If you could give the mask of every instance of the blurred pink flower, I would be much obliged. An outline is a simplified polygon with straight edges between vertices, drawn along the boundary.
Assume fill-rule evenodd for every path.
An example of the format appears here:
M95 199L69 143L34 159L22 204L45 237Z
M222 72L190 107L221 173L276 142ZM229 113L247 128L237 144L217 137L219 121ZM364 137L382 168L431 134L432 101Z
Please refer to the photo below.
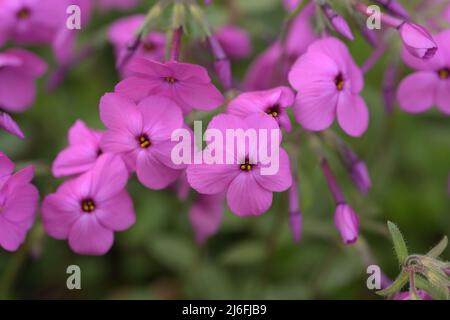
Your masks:
M67 1L61 0L2 0L0 3L0 46L9 38L18 44L34 44L51 43L57 31L65 24L67 17L66 10L68 5Z
M65 20L57 27L57 31L54 36L51 42L53 53L59 65L65 65L70 64L77 54L76 46L77 34L81 32L89 23L93 10L93 5L92 0L61 0L66 2L66 8L72 5L80 6L80 15L81 29L69 29L67 26L67 20ZM70 16L64 11L66 19Z
M161 63L143 58L136 58L131 61L128 69L136 74L121 81L115 88L116 92L125 94L136 102L138 102L150 95L158 95L172 99L182 109L184 114L188 113L193 109L197 109L205 111L213 110L221 105L224 101L224 97L217 88L213 85L206 69L198 65L175 62Z
M205 243L207 239L217 232L221 224L224 208L225 194L220 194L210 195L198 194L189 211L189 220L194 230L197 243L201 245Z
M39 194L37 188L30 183L34 175L34 170L32 166L26 167L13 175L14 165L3 153L0 153L0 247L8 251L16 251L25 240L27 232L32 226L34 222L36 214L36 209L39 199Z
M109 251L114 241L114 231L124 231L135 223L135 215L132 200L125 189L128 178L128 173L124 164L120 157L109 154L104 154L98 160L93 168L77 178L64 182L55 193L48 195L44 200L42 206L42 219L46 232L51 236L60 240L68 239L71 249L78 254L91 255L102 255Z
M181 110L170 100L164 97L156 96L150 96L141 101L138 105L125 96L115 93L108 93L101 98L100 105L100 116L102 121L108 129L103 135L101 142L101 147L104 152L113 152L121 155L131 171L136 170L138 180L147 187L151 189L163 189L176 180L186 166L174 164L171 158L171 152L176 143L171 141L171 136L174 131L183 127L183 118Z
M286 87L278 87L273 89L263 91L247 92L240 95L234 99L228 104L227 113L242 117L246 117L252 114L261 113L266 114L276 119L280 127L284 129L288 132L290 132L292 128L290 120L286 110L293 105L295 99L294 94L290 88Z
M4 112L0 112L0 128L11 134L20 138L20 139L24 139L25 137L22 131L18 125L10 115Z
M69 130L68 136L69 146L60 152L52 164L52 174L56 177L69 176L83 173L89 170L94 166L97 159L102 153L100 146L100 141L102 133L99 131L88 128L83 121L77 120L73 126Z
M278 85L287 85L286 76L289 70L290 64L282 60L282 48L279 42L275 42L264 51L258 55L250 66L246 74L243 85L244 90L247 91L266 90Z
M280 147L278 162L279 168L277 173L270 175L262 175L261 170L265 166L260 159L249 159L254 156L247 149L245 155L238 159L237 152L225 143L223 154L229 154L234 156L234 164L228 164L224 159L223 164L197 164L189 165L187 169L187 179L191 186L200 193L210 195L222 193L226 193L228 205L233 213L241 216L260 215L269 209L272 203L272 193L286 191L291 185L292 179L290 171L290 164L288 156L285 150ZM219 130L225 137L227 129L241 130L255 129L258 137L261 129L270 130L279 128L274 119L261 114L254 114L244 119L233 115L221 114L214 117L208 126L208 130L213 129ZM272 143L280 143L280 141L268 141L268 151Z
M358 238L359 230L359 219L357 215L351 207L347 203L343 203L337 205L335 213L334 220L336 227L340 233L342 239L345 244L352 244L356 242Z
M215 34L216 39L218 40L225 52L228 58L233 59L242 59L248 57L251 53L251 40L249 34L244 30L236 26L231 25L227 25L220 28Z
M33 53L20 49L9 49L0 53L0 106L5 110L15 112L20 112L25 110L31 106L34 100L36 92L35 84L35 80L44 74L47 68L46 64L43 60Z
M273 43L264 51L258 56L250 66L245 77L243 86L246 91L265 90L281 85L288 85L287 76L292 65L298 57L304 53L309 45L316 39L316 36L311 21L315 11L315 4L311 3L306 5L293 21L287 33L284 45L277 41Z
M364 81L361 71L353 60L346 46L339 39L328 37L316 41L308 49L307 53L300 57L289 72L289 80L292 86L298 91L294 112L297 120L306 130L317 131L325 130L331 126L335 118L346 133L355 137L359 137L367 130L369 115L366 104L359 94L363 90Z
M399 85L397 93L397 99L401 108L405 111L412 113L418 113L423 112L429 109L434 105L443 113L450 115L450 30L446 30L435 36L435 40L439 48L434 57L428 60L422 60L415 57L408 51L404 50L402 56L405 63L418 71L403 79Z
M417 24L408 21L404 21L398 28L398 30L405 48L414 56L422 59L427 60L431 58L435 55L438 50L438 47L432 35L423 27Z
M118 20L111 24L108 31L108 37L110 41L114 46L117 63L118 66L119 64L130 51L129 46L134 39L136 32L143 23L145 19L145 15L132 15L134 16L125 17ZM161 62L163 61L165 52L165 36L163 33L155 32L151 32L144 38L143 38L134 52L132 57L142 57ZM122 71L124 77L130 74L126 69Z
M286 9L286 10L291 11L295 10L297 7L303 1L301 0L282 0L283 2L283 4Z

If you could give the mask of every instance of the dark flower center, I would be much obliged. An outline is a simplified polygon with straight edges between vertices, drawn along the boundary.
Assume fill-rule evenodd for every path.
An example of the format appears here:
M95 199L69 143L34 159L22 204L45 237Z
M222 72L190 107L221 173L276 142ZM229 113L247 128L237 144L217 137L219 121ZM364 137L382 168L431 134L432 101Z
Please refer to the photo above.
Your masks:
M94 201L91 199L84 199L81 204L81 208L83 212L89 213L93 212L96 208Z
M265 112L269 115L273 116L275 118L279 116L280 114L280 107L279 105L276 105L272 106L268 108L267 108Z
M166 76L168 77L164 77L164 81L169 82L167 83L173 84L177 82L178 80L171 76Z
M153 42L149 41L148 42L144 42L143 47L144 51L149 52L153 51L156 47L156 46Z
M250 164L250 162L247 158L244 163L240 164L240 169L241 171L245 171L247 172L252 170L254 166L253 164Z
M29 8L23 7L23 8L19 10L16 14L16 17L21 20L24 20L29 18L31 14L31 12Z
M141 148L145 149L151 146L151 142L147 135L145 134L143 134L137 138L139 144Z
M444 80L449 78L450 76L450 68L442 68L444 69L440 69L438 72L439 77Z
M342 74L340 73L336 76L335 81L336 88L339 90L337 91L342 91L344 87L345 81Z
M97 151L96 155L97 153L97 157L98 157L103 154L103 153L102 149L98 148Z

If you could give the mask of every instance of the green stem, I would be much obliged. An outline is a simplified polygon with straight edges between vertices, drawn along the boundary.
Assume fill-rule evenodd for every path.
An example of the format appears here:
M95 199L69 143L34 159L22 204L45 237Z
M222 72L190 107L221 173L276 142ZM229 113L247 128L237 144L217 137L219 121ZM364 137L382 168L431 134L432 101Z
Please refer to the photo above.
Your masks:
M282 193L280 201L281 205L279 205L275 213L274 220L267 243L266 248L266 256L264 266L262 271L261 278L262 287L264 288L267 284L273 258L276 248L278 240L282 230L283 222L285 221L285 217L287 217L287 193Z
M40 223L36 223L35 227L32 230L28 236L26 241L19 250L19 251L13 254L10 261L3 274L0 278L0 300L11 299L13 296L12 290L17 277L21 270L27 260L30 251L35 243L39 241L42 237L43 232L43 228Z

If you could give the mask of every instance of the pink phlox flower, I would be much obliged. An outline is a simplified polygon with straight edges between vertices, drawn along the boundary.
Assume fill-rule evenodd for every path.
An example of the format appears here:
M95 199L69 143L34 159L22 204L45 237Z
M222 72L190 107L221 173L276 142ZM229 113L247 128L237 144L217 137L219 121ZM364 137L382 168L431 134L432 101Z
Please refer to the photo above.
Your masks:
M213 85L206 69L198 65L185 63L175 62L160 63L155 61L143 58L136 58L129 62L129 70L135 74L123 80L116 86L115 91L123 94L138 102L150 95L156 95L166 97L176 102L185 115L193 109L208 111L215 109L223 103L224 97L217 88Z
M351 136L359 137L368 129L369 115L365 102L360 95L364 84L362 73L352 58L345 44L336 38L328 37L316 41L309 47L307 52L299 58L292 68L289 74L289 80L291 84L298 92L294 109L294 113L297 120L305 129L313 131L321 131L330 127L336 118L342 129Z
M181 110L176 104L167 98L159 96L149 96L137 104L127 97L116 93L108 93L101 98L100 105L100 117L108 130L104 133L100 144L103 151L119 154L123 157L130 171L136 171L138 180L147 187L151 189L163 189L176 180L187 166L183 164L176 164L172 161L171 152L177 142L171 141L171 137L174 131L183 127L183 118Z
M98 160L93 168L75 179L68 180L61 185L56 192L47 196L44 200L42 206L42 219L46 232L55 239L62 240L68 239L70 248L76 253L86 255L102 255L109 251L113 243L115 231L124 231L135 223L135 215L132 200L125 188L128 178L128 172L121 158L112 154L103 154Z
M290 187L292 180L288 155L284 149L279 148L279 157L275 160L278 164L278 170L274 174L268 175L261 174L261 170L269 165L262 158L256 159L255 155L262 146L270 150L272 144L279 144L282 140L272 141L268 133L267 146L258 145L255 150L246 139L245 152L238 153L236 149L237 139L231 144L224 143L223 158L222 164L215 163L209 164L205 161L201 164L188 165L187 174L188 181L193 188L200 193L210 195L222 193L226 193L227 202L232 212L240 216L255 215L261 215L269 209L272 203L273 192L281 192L286 190ZM220 131L225 140L227 129L242 130L255 129L258 138L261 133L260 129L269 131L274 130L279 130L278 125L274 119L265 115L258 113L243 119L234 115L222 114L214 117L207 128ZM203 151L203 158L208 160L208 155L213 152L209 143ZM227 163L226 157L233 158L233 163Z

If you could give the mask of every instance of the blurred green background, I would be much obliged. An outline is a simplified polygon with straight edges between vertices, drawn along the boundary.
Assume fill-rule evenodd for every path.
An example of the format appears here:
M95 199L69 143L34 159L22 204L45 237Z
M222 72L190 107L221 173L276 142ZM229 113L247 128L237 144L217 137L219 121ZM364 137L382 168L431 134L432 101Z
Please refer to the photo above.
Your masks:
M76 255L70 250L66 241L57 241L43 234L39 219L31 234L31 255L26 254L26 246L16 253L0 252L0 281L11 281L9 298L199 299L380 299L366 288L366 267L357 246L344 247L333 223L334 205L317 161L308 147L307 141L299 141L300 154L299 173L304 226L301 243L295 244L290 235L285 194L275 194L273 208L261 217L241 218L226 210L220 231L202 249L196 245L187 214L189 204L180 202L171 191L149 191L134 179L130 180L128 189L133 197L137 216L137 223L126 232L116 233L116 241L111 251L103 257L85 257ZM447 186L450 169L450 119L435 111L415 116L403 113L396 108L392 115L386 116L381 98L381 79L388 60L385 56L368 74L363 95L369 105L371 120L369 130L362 139L349 139L336 127L337 132L344 137L367 164L373 180L373 188L366 198L357 193L346 173L333 154L329 154L331 165L344 189L348 201L361 216L361 235L367 243L376 261L389 277L396 277L398 269L386 225L387 219L395 222L402 230L412 252L423 253L429 249L444 235L450 235L450 199ZM118 80L111 46L105 41L93 54L70 72L63 85L53 92L45 92L47 78L39 80L39 94L33 108L15 117L28 137L24 142L0 132L0 148L20 166L30 163L36 164L38 170L34 181L42 196L54 191L62 181L51 177L49 166L57 154L67 143L67 131L76 119L82 119L91 127L102 129L98 114L98 100L105 92L112 91ZM240 25L251 33L254 48L252 58L234 65L235 76L242 79L251 60L279 33L285 13L278 0L239 0ZM95 16L90 26L80 33L81 46L114 20L127 14L115 12ZM66 268L74 263L82 269L82 290L69 291L66 287ZM226 22L227 10L223 0L206 10L213 25L218 26ZM357 62L362 63L371 52L370 47L359 37L350 47ZM50 49L35 49L52 65ZM151 1L132 12L143 12ZM448 249L443 257L450 257Z

